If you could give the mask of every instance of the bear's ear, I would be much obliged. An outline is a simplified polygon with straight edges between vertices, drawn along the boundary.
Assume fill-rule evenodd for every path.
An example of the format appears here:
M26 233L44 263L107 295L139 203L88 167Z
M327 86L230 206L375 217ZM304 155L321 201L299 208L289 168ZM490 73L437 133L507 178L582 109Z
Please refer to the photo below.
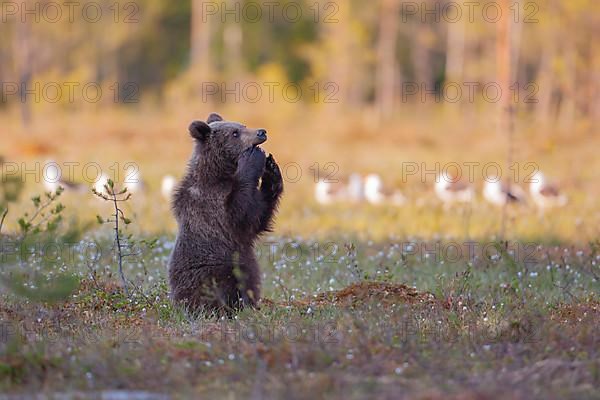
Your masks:
M215 113L211 113L208 118L207 121L208 124L215 122L223 121L223 119L219 114Z
M211 132L211 129L208 124L202 121L195 121L190 124L189 129L190 135L197 140L201 142L205 142Z

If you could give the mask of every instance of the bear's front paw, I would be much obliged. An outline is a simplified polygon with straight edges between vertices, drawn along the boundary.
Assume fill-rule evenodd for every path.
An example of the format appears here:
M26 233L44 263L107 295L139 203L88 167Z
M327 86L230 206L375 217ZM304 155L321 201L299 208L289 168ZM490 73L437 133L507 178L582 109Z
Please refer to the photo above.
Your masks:
M238 176L243 179L248 179L254 182L258 182L259 178L263 175L265 168L266 156L263 150L258 147L253 147L244 151L239 158L237 170Z
M269 155L266 160L265 169L262 179L263 179L263 185L266 185L265 188L275 195L281 194L283 190L283 181L280 169L277 163L272 155Z

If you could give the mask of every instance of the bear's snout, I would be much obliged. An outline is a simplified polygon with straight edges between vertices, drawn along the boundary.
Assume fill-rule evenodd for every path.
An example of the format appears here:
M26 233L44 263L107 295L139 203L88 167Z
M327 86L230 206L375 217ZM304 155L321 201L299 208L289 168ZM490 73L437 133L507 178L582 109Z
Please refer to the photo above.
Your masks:
M257 145L263 143L267 140L267 131L264 129L258 129L256 132L256 137L255 144Z

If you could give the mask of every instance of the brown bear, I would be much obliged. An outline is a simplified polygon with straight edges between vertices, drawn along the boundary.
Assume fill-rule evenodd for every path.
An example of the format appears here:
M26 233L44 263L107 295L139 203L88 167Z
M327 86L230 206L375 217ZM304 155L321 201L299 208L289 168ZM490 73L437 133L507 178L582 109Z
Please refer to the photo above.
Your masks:
M257 146L267 141L266 129L249 129L240 123L225 121L217 114L211 114L206 122L194 121L188 129L195 142L195 147L185 176L176 188L172 206L179 228L175 245L169 263L169 281L173 300L191 311L202 309L209 311L232 310L248 305L255 306L260 296L260 272L253 245L261 233L269 231L283 190L283 183L280 170L272 155L266 156L263 150Z

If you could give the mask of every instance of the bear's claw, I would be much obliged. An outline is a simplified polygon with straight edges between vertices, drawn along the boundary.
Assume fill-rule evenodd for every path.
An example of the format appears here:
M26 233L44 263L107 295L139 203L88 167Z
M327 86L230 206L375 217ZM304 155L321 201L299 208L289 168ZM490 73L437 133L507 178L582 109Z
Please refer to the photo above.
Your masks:
M266 160L264 173L263 177L263 181L268 187L273 194L280 194L283 190L283 186L282 177L280 169L273 156L269 155Z

